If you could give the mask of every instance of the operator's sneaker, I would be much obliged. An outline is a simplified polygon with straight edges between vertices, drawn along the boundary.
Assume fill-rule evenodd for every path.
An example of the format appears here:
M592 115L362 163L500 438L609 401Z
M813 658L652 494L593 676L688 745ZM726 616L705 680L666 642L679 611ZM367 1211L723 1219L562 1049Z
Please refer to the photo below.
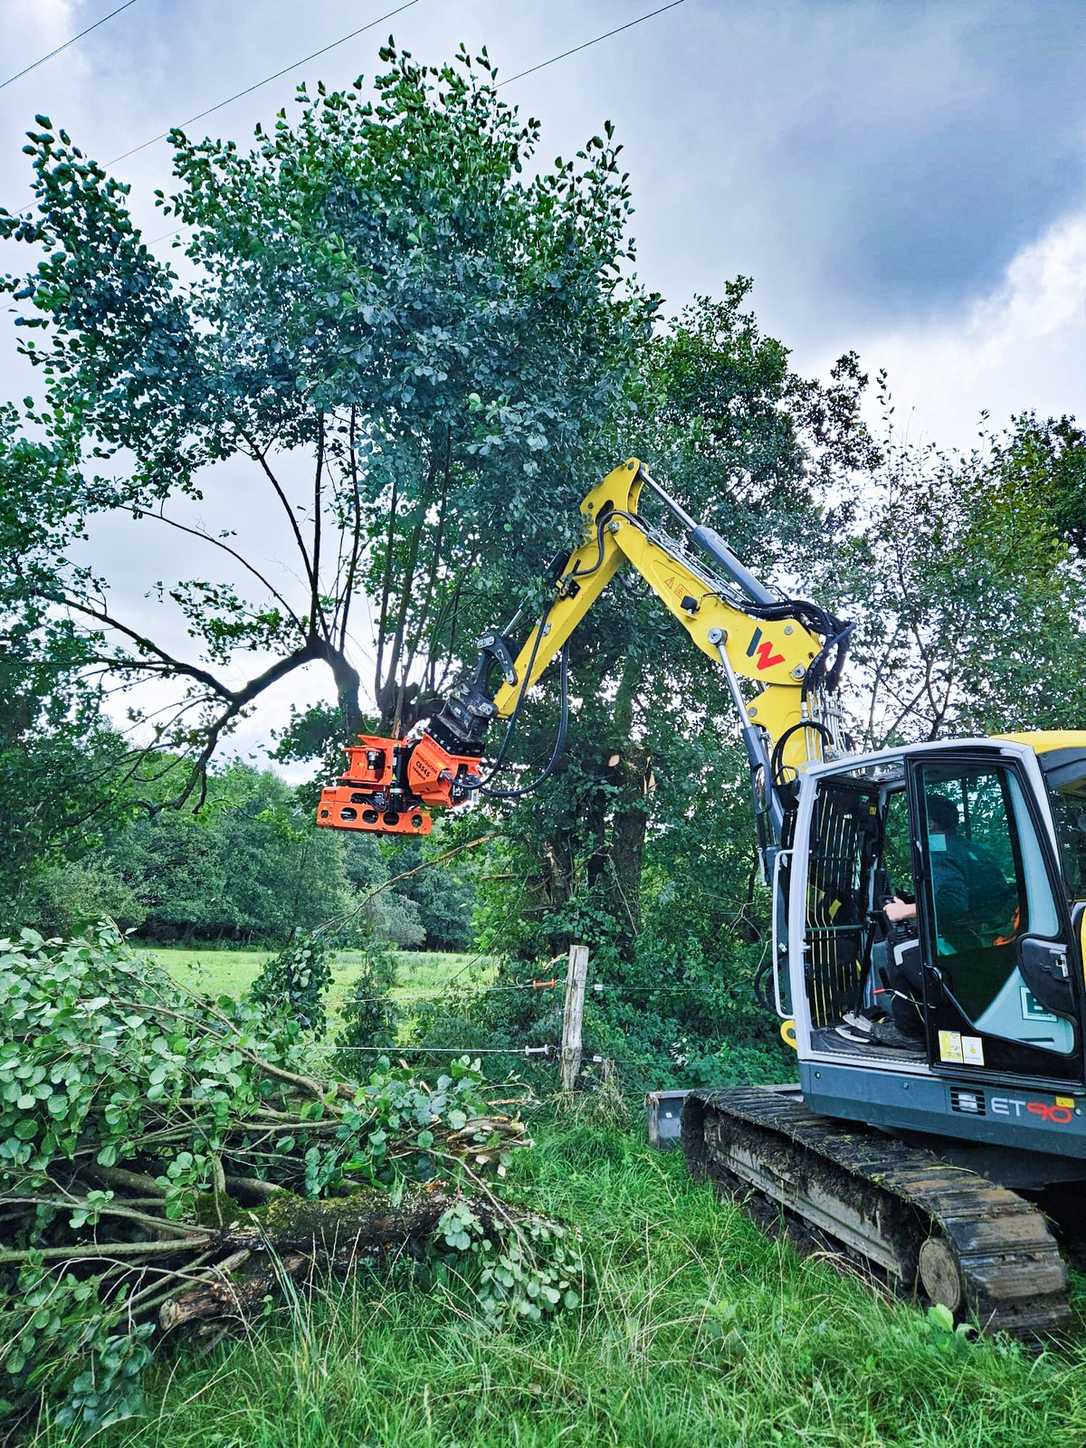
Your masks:
M863 1044L871 1044L873 1040L872 1032L873 1024L865 1021L861 1027L850 1022L836 1026L835 1032L838 1036L849 1042Z
M888 1020L875 1026L869 1038L875 1045L914 1052L922 1052L924 1048L923 1038L906 1034Z
M876 1026L877 1022L882 1020L882 1012L878 1013L877 1021L873 1016L863 1013L848 1011L842 1014L842 1026L867 1038L871 1036Z

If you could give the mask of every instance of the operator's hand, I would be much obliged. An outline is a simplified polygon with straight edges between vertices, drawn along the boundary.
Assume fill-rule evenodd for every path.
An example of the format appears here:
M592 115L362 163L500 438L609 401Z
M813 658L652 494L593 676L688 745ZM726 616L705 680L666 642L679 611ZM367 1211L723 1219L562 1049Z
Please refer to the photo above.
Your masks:
M896 896L884 904L883 911L889 921L896 923L915 918L917 913L917 908L915 903L906 902Z

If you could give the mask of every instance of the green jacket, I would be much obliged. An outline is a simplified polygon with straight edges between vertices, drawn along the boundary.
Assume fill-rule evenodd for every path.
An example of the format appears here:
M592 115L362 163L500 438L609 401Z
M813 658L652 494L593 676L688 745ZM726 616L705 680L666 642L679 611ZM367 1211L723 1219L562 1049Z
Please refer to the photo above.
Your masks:
M933 892L940 928L960 923L967 923L988 917L1010 903L1011 892L997 864L984 850L953 833L948 832L929 836ZM934 847L937 840L944 842L942 848Z

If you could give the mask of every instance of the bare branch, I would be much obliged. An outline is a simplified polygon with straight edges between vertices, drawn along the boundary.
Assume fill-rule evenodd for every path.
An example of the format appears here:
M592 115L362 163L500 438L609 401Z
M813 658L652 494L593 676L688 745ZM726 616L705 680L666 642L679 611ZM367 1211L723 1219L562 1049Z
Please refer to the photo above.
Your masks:
M436 453L431 449L426 479L419 499L419 513L411 533L405 565L387 683L388 690L396 686L395 705L393 717L394 732L399 733L401 729L406 683L406 670L400 667L407 621L422 535L425 528L427 511L432 495L437 469ZM385 711L382 690L379 696L383 715Z
M293 510L280 483L268 465L265 452L260 449L254 440L242 431L240 434L250 450L250 454L259 465L273 488L289 520L293 534L303 561L311 592L315 594L317 590L316 579L312 563Z
M156 519L170 527L206 542L223 551L236 560L261 583L282 607L303 634L304 627L301 621L282 595L259 570L254 567L244 556L220 539L208 534L202 530L185 525L164 515L161 511L139 514L139 510L123 504L116 504L118 509L132 514Z
M317 452L314 482L314 496L312 585L309 626L311 634L315 634L319 620L324 634L328 638L328 627L320 600L320 570L322 535L322 485L325 455L325 421L322 413L318 425Z
M356 408L352 406L349 427L349 463L352 488L352 531L350 559L345 586L342 596L339 645L341 651L345 650L349 615L360 548L361 530L361 510L360 483L358 469L356 429Z
M416 624L403 672L405 679L410 672L418 652L424 641L425 629L442 561L442 557L451 467L451 428L447 427L445 455L441 496L439 505L438 522L425 593L419 618Z
M381 707L384 650L388 611L391 593L393 562L393 547L397 517L398 495L399 482L398 477L394 477L390 502L382 585L382 594L377 633L375 671L374 677L375 693L379 707Z
M178 660L148 638L114 618L103 609L99 610L64 595L56 595L51 601L74 610L131 639L139 648L152 654L160 661L158 665L132 660L128 666L142 668L166 667L171 671L193 679L203 684L219 697L228 699L232 697L231 691L206 669ZM115 661L114 668L123 667L123 661Z

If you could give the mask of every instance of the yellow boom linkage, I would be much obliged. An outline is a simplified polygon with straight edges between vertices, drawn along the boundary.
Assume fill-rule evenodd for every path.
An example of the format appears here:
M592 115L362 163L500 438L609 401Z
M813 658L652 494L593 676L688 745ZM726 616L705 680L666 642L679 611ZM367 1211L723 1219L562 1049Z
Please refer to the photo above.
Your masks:
M530 632L515 661L516 682L502 684L493 699L498 715L508 718L521 694L537 682L624 563L632 566L705 654L740 676L762 683L762 691L743 707L747 720L767 733L771 746L788 730L819 714L803 694L808 671L823 643L797 619L765 623L725 601L714 589L719 586L658 533L649 531L637 511L646 476L638 459L630 459L610 472L583 500L579 508L585 520L585 540L571 555L555 586L556 597L545 618ZM822 735L797 727L781 750L782 763L794 767L822 754Z
M423 835L432 827L428 807L456 807L487 785L480 772L486 731L495 716L514 718L526 693L535 685L622 566L632 566L700 649L723 667L750 765L763 866L769 874L784 822L788 779L804 764L838 751L836 711L832 701L850 627L815 605L771 594L738 560L718 533L688 516L635 458L614 469L581 500L585 539L565 561L555 582L553 600L513 659L511 635L522 613L502 632L482 638L475 674L452 693L420 734L400 739L364 735L348 749L348 770L322 792L316 821L325 827ZM646 486L664 505L686 535L681 544L639 514L639 500ZM759 683L760 690L749 700L739 687L741 677ZM505 681L493 693L489 681L493 666L500 666Z

